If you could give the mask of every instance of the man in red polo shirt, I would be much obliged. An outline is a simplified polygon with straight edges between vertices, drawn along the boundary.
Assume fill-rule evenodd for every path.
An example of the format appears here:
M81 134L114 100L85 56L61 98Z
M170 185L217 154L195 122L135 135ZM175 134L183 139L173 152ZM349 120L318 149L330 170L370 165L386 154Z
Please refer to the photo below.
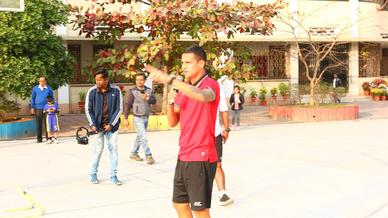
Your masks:
M180 121L181 129L181 133L179 141L180 148L174 178L173 201L174 208L176 209L179 217L192 217L192 211L196 217L210 217L209 209L211 205L212 188L218 159L215 144L215 130L216 114L218 113L219 95L219 87L218 83L207 75L205 70L206 58L206 54L202 47L197 46L187 49L182 55L182 69L186 79L190 84L176 80L159 70L151 66L147 66L145 69L151 73L149 77L157 82L168 83L179 90L179 94L170 91L169 98L174 100L175 104L171 104L168 108L167 113L169 125L175 127Z

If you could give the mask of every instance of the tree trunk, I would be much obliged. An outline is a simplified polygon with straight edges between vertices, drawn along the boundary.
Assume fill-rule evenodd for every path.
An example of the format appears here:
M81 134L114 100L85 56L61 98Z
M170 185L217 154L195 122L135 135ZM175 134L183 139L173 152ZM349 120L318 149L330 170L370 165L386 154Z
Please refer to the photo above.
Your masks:
M168 84L163 84L163 93L162 102L163 100L162 105L162 114L167 114L168 98ZM167 75L168 73L168 68L169 67L165 66L164 65L163 70Z
M315 98L315 86L313 78L310 82L310 92L309 105L313 106L316 105Z

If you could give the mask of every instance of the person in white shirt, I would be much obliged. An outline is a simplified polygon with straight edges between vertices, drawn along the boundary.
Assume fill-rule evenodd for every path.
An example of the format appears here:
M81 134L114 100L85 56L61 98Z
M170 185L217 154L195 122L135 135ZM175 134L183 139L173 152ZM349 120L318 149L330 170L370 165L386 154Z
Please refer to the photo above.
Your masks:
M217 185L219 192L219 205L223 206L228 205L233 203L233 199L228 196L225 189L225 174L222 167L221 160L222 162L223 147L223 143L225 143L228 137L230 131L229 124L229 119L228 108L225 94L222 89L222 85L219 81L220 89L220 99L218 109L219 113L217 113L216 124L215 128L216 144L216 148L218 157L217 166L215 177L215 181ZM224 129L221 128L220 119L220 114L223 123Z

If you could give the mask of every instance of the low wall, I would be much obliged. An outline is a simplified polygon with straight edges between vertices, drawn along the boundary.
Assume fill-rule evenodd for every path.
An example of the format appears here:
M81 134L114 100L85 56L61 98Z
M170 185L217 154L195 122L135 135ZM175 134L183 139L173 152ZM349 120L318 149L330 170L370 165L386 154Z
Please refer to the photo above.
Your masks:
M273 120L284 120L304 122L330 121L345 120L353 120L358 118L359 110L359 105L338 105L317 107L299 106L281 106L273 105L269 107L269 112Z
M36 135L36 120L31 118L23 118L20 120L12 122L0 123L0 140L11 140L23 137L27 137Z

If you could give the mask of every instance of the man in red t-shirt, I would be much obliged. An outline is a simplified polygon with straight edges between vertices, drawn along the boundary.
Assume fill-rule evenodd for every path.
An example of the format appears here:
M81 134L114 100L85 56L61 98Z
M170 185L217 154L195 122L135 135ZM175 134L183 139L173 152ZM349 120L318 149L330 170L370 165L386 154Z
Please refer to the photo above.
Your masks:
M174 178L173 201L174 208L176 209L179 217L192 217L191 209L194 213L195 217L210 217L209 209L211 205L212 188L218 159L215 144L215 130L216 114L218 113L219 95L219 87L218 83L207 75L205 70L206 58L206 53L201 47L196 46L188 49L182 54L182 69L186 79L190 84L176 80L174 78L151 66L147 66L145 69L151 73L149 77L158 82L167 83L179 90L179 93L174 92L170 92L169 97L174 103L169 106L167 110L167 114L169 125L173 127L180 122L181 130L179 141L180 148Z

